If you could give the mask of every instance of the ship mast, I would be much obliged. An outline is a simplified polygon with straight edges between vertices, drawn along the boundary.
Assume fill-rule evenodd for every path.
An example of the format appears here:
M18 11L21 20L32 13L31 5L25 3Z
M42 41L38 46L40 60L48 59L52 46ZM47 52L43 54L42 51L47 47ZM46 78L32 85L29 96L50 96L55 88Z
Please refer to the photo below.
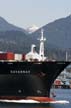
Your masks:
M44 43L46 40L47 39L43 37L43 29L41 29L41 38L39 39L40 41L40 45L39 54L42 60L43 61L44 61L44 57L45 59L44 54Z
M68 52L66 50L66 61L68 61Z

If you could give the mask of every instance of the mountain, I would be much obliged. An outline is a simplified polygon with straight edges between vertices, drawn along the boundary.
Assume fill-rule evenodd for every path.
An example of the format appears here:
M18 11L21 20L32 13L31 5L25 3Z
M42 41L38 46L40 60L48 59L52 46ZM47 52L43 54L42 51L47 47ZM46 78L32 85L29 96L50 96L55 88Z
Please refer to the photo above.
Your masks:
M40 38L40 33L42 28L44 31L44 37L46 37L46 41L47 40L45 45L47 50L46 54L47 52L47 54L52 56L52 55L56 56L56 55L60 56L63 55L65 59L65 53L67 50L70 56L71 54L71 15L67 16L67 17L56 20L55 21L48 24L47 24L36 31L33 33L29 35L33 38L34 38L35 41L37 37L38 39L38 35ZM37 41L37 43L35 42L37 45L38 43ZM63 57L58 57L61 58Z
M56 20L55 21L48 24L47 24L39 29L35 32L31 34L31 37L35 36L33 37L37 38L39 34L40 37L40 31L43 27L44 33L45 38L46 36L47 42L47 46L48 44L49 43L58 47L61 49L63 49L63 50L71 48L71 15L65 18L63 18Z
M29 48L28 44L26 47L26 43L29 39L30 42L31 38L28 36L28 32L26 30L16 26L12 24L11 24L4 19L5 18L0 17L0 51L10 51L20 53L27 52L28 47ZM28 43L30 43L29 41ZM25 52L24 50L25 48Z
M20 28L13 25L9 23L1 17L0 18L0 51L11 51L17 53L26 53L30 51L30 48L31 44L36 44L37 48L36 50L38 51L39 47L39 41L36 39L39 38L41 34L40 33L41 31L39 30L43 29L44 31L44 37L46 37L47 41L45 43L45 53L47 57L47 54L50 59L52 58L58 60L65 60L65 53L67 50L70 56L71 54L71 14L70 16L56 20L55 21L45 25L45 26L42 27L38 29L34 32L30 34L28 34L28 32L23 29ZM71 56L68 57L71 58Z
M16 26L12 24L11 24L4 19L5 18L0 17L0 31L2 32L9 31L13 30L11 31L21 31L27 33L27 31L26 30Z

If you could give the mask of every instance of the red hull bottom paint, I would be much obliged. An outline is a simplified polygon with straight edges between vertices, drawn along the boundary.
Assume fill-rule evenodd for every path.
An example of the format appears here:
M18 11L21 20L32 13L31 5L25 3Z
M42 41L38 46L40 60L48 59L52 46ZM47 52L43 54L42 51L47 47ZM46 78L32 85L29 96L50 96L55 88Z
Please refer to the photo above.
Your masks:
M56 101L52 98L46 97L25 97L27 98L23 97L20 97L16 96L18 97L13 96L9 97L10 96L0 96L0 100L7 100L5 99L10 100L23 100L21 99L26 100L32 100L40 102L41 103L46 102L50 103L48 102Z
M69 104L69 101L63 100L54 100L53 98L45 97L25 97L27 98L21 97L16 97L12 96L12 97L7 96L3 96L1 97L0 98L0 102L5 102L10 103L8 102L13 103L47 103L45 104L49 103L53 103L64 104Z
M27 97L27 99L30 99L41 102L47 102L56 101L52 98L46 97Z

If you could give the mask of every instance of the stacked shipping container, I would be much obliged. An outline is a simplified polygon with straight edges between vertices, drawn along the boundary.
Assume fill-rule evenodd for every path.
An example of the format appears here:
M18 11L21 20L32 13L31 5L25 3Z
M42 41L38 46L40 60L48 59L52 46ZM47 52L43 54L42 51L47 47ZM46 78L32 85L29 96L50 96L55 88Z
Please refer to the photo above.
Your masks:
M15 54L11 52L1 52L0 55L0 60L11 60L20 61L25 60L25 55L23 54Z
M15 53L14 58L16 61L21 61L22 59L22 54L16 54Z
M11 52L7 52L9 53L0 53L0 60L14 60L14 54Z

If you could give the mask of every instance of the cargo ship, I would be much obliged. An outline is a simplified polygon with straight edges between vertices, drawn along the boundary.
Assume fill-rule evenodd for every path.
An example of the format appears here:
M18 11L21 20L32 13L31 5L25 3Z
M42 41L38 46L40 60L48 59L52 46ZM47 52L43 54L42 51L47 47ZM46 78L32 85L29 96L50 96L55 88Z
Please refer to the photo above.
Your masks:
M14 55L12 53L6 54L7 53L1 54L0 55L0 86L0 99L16 100L23 99L27 100L25 99L41 100L46 100L47 97L50 97L50 93L51 87L54 81L57 77L64 69L65 68L71 63L67 61L57 61L53 60L49 61L47 57L45 57L44 52L44 43L46 39L43 36L43 30L41 30L41 38L38 40L40 40L40 44L39 55L35 50L35 45L32 45L31 50L28 54L25 55L25 59L24 60L20 60L21 58L20 56L16 55L16 59L14 61ZM19 57L20 59L17 58ZM10 59L11 57L11 61ZM45 96L45 99L44 98Z

